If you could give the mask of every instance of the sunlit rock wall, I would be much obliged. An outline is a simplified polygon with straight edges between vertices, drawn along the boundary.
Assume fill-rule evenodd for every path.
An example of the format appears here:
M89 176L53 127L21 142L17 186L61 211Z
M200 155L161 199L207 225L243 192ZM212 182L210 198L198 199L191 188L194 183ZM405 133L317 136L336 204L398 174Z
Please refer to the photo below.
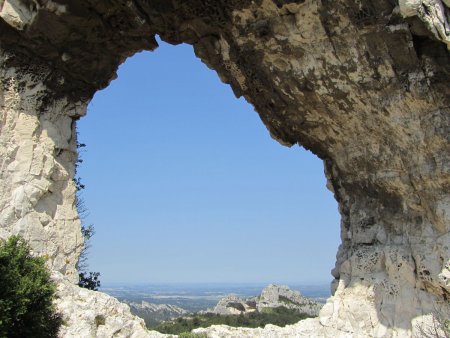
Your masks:
M155 33L173 45L184 42L193 44L197 55L240 95L253 104L273 138L285 145L300 144L323 159L329 188L339 203L342 244L338 251L332 287L335 292L311 327L321 336L410 336L432 312L450 318L450 145L450 72L448 0L396 1L341 0L333 1L306 0L152 1L42 1L4 0L0 2L1 98L1 164L0 203L1 237L19 232L31 240L35 253L48 255L52 267L74 280L74 265L81 246L81 237L74 205L75 188L72 181L76 156L75 120L81 116L95 91L106 86L114 77L117 66L136 51L156 49ZM299 334L306 324L294 327Z
M0 107L1 111L0 132L0 238L5 238L17 233L29 241L35 254L48 257L48 263L52 268L61 272L71 281L78 281L78 276L75 267L83 242L80 230L80 223L75 207L74 164L77 158L75 134L75 120L85 113L86 104L69 100L63 96L49 101L49 91L43 80L51 74L51 69L36 65L26 67L14 66L20 56L2 50L0 56L1 68Z

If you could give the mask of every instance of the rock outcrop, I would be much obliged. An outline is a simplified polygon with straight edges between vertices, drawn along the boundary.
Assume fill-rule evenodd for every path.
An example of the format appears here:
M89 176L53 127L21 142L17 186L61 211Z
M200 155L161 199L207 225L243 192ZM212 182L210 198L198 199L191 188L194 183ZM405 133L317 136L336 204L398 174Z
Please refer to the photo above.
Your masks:
M262 293L256 301L257 308L261 311L263 309L267 307L273 308L282 306L291 309L297 309L300 313L305 313L311 316L317 316L322 306L309 298L302 296L300 292L290 289L288 286L271 284L263 289Z
M310 316L318 316L320 310L322 306L314 301L301 295L300 292L292 290L287 286L271 284L264 288L259 296L246 299L242 299L235 295L230 295L221 299L211 312L214 313L224 315L229 315L247 313L257 311L264 311L264 308L272 308L283 307L297 310Z
M238 315L244 313L248 313L253 312L257 310L256 301L248 301L241 298L235 295L230 295L220 299L216 306L212 310L208 310L215 314L226 315Z
M325 329L320 323L318 319L305 319L294 325L288 325L282 328L269 324L262 328L250 329L252 328L242 328L230 327L223 325L214 325L208 328L201 328L192 330L194 333L205 334L212 338L252 338L256 337L261 338L309 338L316 337L339 338L348 338L353 336L351 334L332 328Z
M175 318L188 314L188 311L177 306L169 304L155 304L144 301L141 301L141 303L131 302L127 302L127 305L129 305L131 313L138 316L144 320L147 326L155 325L163 321L169 320Z
M129 306L106 294L77 287L65 279L58 273L54 273L52 277L58 285L56 305L59 312L63 314L63 321L64 323L60 332L61 337L69 338L92 337L104 338L111 337L123 338L127 337L140 338L155 338L167 336L155 331L149 331L147 330L143 319L131 314Z
M253 105L274 139L287 146L300 144L323 159L329 187L339 204L342 244L339 249L334 270L333 294L320 313L320 331L359 336L412 336L416 322L434 312L450 317L450 95L450 72L448 0L321 0L149 0L66 0L0 0L0 238L19 233L30 241L35 254L46 255L51 268L62 273L68 281L76 282L75 264L83 244L75 203L76 121L83 116L93 94L111 81L119 64L137 51L156 49L155 33L171 44L191 43L197 56L230 85L236 96L243 96Z

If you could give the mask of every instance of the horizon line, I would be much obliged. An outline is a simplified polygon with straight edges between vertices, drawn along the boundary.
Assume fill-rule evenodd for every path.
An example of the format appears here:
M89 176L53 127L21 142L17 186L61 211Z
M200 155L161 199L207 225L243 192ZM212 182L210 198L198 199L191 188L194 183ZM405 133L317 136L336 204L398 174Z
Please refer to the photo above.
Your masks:
M311 285L329 284L332 282L332 278L328 281L321 280L315 281L261 281L246 281L242 282L232 281L188 281L184 282L176 281L178 282L170 281L114 281L102 282L103 285L113 284L132 285L185 285L189 284L196 285L203 285L207 284L218 285L265 285L273 284L278 285L306 285L304 286Z

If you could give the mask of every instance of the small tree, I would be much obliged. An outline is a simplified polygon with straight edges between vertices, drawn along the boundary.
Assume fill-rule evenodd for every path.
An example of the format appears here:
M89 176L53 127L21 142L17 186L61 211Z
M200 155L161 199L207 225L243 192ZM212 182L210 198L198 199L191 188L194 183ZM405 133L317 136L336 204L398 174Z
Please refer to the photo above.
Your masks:
M7 241L0 243L0 337L18 338L23 337L57 337L58 330L62 323L62 319L56 311L52 301L55 297L56 286L50 278L50 274L46 268L44 258L31 256L29 247L23 239L17 236L12 236Z
M100 274L99 272L89 272L88 276L86 272L80 272L79 275L79 281L78 285L81 287L91 290L97 291L100 286L100 282L98 278Z
M95 232L93 224L87 225L85 222L88 215L88 211L86 207L83 199L81 196L81 191L85 189L85 185L81 181L81 177L75 177L74 181L77 190L76 201L76 207L81 223L81 231L84 238L84 244L76 265L76 268L79 273L79 279L78 286L92 290L97 291L100 286L100 282L99 278L100 274L99 272L87 272L88 266L87 259L88 261L88 250L90 247L90 240ZM80 157L76 163L76 175L78 167L83 161ZM81 143L77 143L77 148L80 149L86 147L86 145Z
M79 273L79 279L78 286L88 289L92 290L97 291L100 286L100 282L99 278L100 274L99 272L87 272L88 266L87 262L88 256L88 250L90 247L90 240L95 233L93 225L91 224L87 226L85 224L85 219L87 216L87 210L85 207L83 199L77 194L77 208L81 222L81 231L84 238L84 245L77 262L76 267Z

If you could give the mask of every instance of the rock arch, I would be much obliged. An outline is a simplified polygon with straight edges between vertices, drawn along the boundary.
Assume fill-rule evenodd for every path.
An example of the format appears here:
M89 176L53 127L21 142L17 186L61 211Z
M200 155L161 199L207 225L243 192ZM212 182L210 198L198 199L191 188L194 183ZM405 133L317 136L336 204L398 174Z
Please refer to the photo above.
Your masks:
M450 89L448 85L450 68L447 0L398 1L337 0L231 0L227 1L191 0L111 0L107 1L77 0L0 0L1 113L0 138L0 238L19 232L30 240L35 253L47 255L52 268L66 277L59 280L66 290L76 278L75 264L82 245L79 221L74 207L75 187L72 181L76 158L76 120L85 114L87 104L96 91L108 85L120 63L137 51L156 49L155 33L171 44L186 42L193 45L197 56L231 86L236 96L243 96L253 104L273 138L285 145L301 144L324 160L329 187L338 201L341 215L341 244L337 257L333 286L335 292L314 324L317 335L410 336L420 316L436 312L449 316L450 276ZM124 325L130 330L139 330L133 325Z

